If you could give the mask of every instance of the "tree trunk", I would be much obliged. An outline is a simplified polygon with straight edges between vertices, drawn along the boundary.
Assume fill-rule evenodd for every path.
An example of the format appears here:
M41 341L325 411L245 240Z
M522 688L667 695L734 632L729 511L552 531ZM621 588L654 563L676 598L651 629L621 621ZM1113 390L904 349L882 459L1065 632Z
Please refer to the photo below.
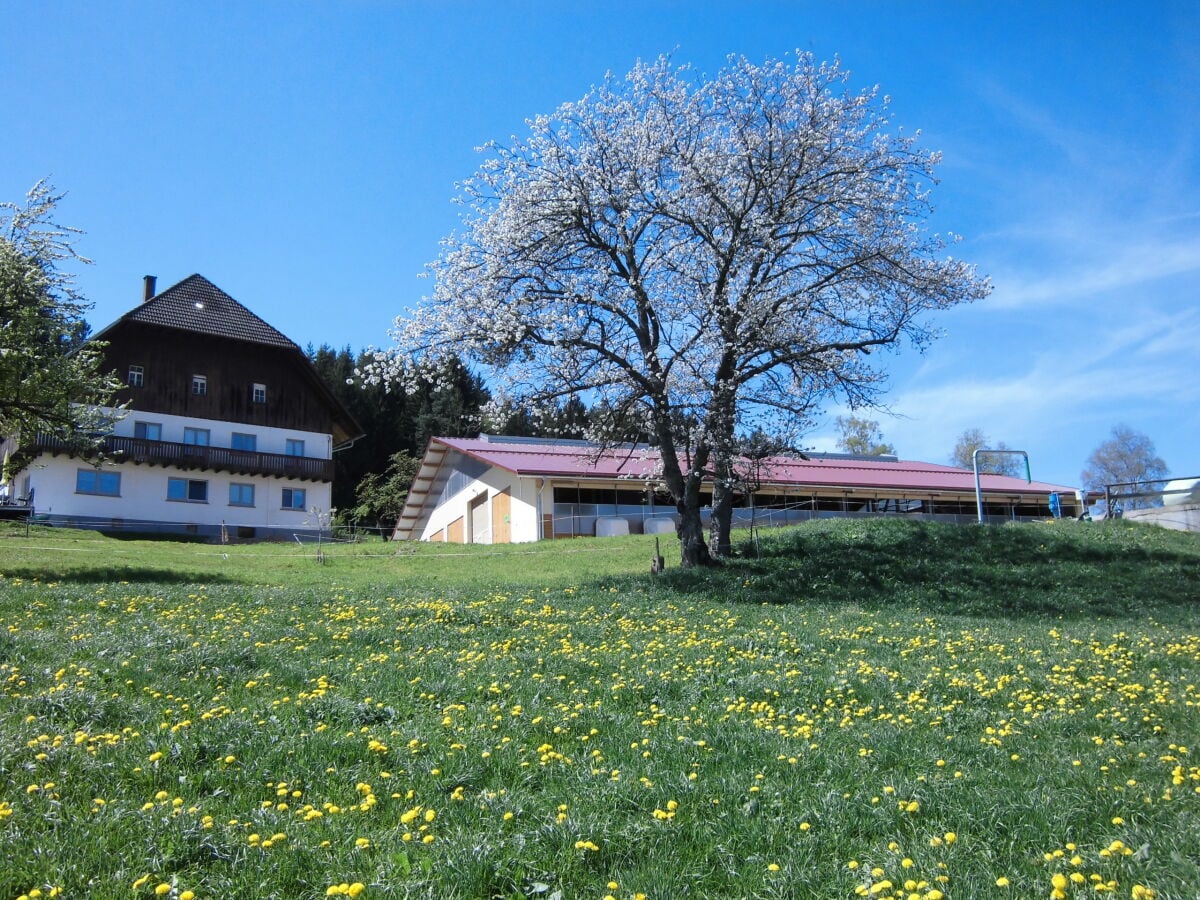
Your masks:
M721 559L729 557L732 552L731 530L733 493L728 478L716 477L713 486L713 502L710 529L709 549L712 556Z
M710 555L705 539L703 524L700 512L699 491L688 490L683 501L677 503L677 510L680 517L677 528L681 546L681 565L686 568L713 565L717 562Z
M710 554L705 539L701 510L701 492L703 465L691 469L686 478L680 480L682 488L682 498L677 494L676 507L679 517L677 531L681 546L681 565L686 568L701 566L709 566L717 564ZM701 454L702 458L707 455L706 451Z
M663 468L663 480L674 500L679 518L677 529L681 547L681 565L686 568L716 564L709 552L705 539L701 510L701 487L710 450L707 446L701 445L681 456L677 448L669 410L657 413L655 423Z

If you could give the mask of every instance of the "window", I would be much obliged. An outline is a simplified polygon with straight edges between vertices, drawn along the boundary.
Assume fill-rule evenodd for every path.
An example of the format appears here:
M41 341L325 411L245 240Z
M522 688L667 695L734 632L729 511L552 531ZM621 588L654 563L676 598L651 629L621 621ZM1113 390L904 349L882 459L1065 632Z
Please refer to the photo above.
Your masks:
M199 446L209 446L210 442L210 433L209 429L185 427L183 444Z
M135 438L144 440L155 441L161 441L161 424L148 422L135 422Z
M266 403L267 395L266 384L254 383L252 389L252 401L255 403Z
M255 500L255 486L252 484L236 483L231 483L229 487L229 505L234 506L253 507Z
M167 499L173 501L198 502L207 502L207 493L208 481L192 480L180 478L168 478Z
M282 509L304 510L306 505L306 489L284 488L282 492Z
M298 439L286 439L285 454L291 456L305 456L305 444L304 440Z
M144 368L139 365L130 365L128 370L127 383L129 387L142 387L144 383Z
M76 493L106 496L120 496L120 472L108 472L95 469L78 469L77 474Z
M192 394L196 396L205 396L207 393L207 376L199 374L194 374L192 378Z
M233 432L231 439L231 449L243 451L256 451L256 435L247 433L241 433Z

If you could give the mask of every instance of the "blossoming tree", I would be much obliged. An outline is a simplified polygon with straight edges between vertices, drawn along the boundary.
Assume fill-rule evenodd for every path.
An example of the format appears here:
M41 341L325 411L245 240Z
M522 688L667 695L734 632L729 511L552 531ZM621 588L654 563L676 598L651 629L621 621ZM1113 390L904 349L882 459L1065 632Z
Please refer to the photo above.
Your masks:
M15 439L23 437L28 445L39 432L62 438L82 450L95 451L109 426L114 393L120 386L119 378L101 370L103 345L85 341L88 329L83 315L90 306L74 286L73 274L61 268L65 264L90 262L75 251L74 242L79 230L54 223L55 206L63 196L42 180L29 191L24 203L0 202L0 445L0 450L15 448ZM7 460L9 470L18 471L27 454L18 449Z
M764 425L774 432L807 422L817 403L837 393L859 404L875 396L883 376L867 362L868 351L907 339L921 346L932 336L922 314L985 296L990 287L968 264L944 255L945 242L921 227L930 207L926 191L939 155L919 150L914 137L891 133L887 100L874 91L851 92L843 68L798 53L794 61L753 62L734 57L715 78L703 79L666 58L636 65L624 79L610 75L582 99L531 121L527 137L485 146L486 162L461 187L465 228L447 239L433 270L434 293L394 324L392 348L376 352L368 379L407 379L455 353L485 367L500 395L531 404L572 396L586 396L624 426L639 420L661 454L661 481L676 502L684 565L711 561L701 522L702 487L712 486L714 553L726 551L739 436Z

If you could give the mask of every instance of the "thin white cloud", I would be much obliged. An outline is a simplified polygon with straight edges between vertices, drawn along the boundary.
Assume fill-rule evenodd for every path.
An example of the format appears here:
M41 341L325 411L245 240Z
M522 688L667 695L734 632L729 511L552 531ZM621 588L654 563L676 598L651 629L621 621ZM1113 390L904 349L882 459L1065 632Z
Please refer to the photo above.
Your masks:
M1117 246L1102 246L1097 239L1097 229L1081 230L1070 248L1063 248L1063 257L1077 255L1078 249L1092 243L1086 259L1060 265L1044 261L1034 269L992 272L996 289L984 306L993 310L1011 310L1049 303L1072 304L1104 294L1146 286L1164 278L1200 273L1200 235L1190 234L1172 239L1140 235Z
M1038 453L1039 463L1059 472L1056 477L1069 483L1089 448L1078 446L1081 436L1139 416L1170 418L1184 427L1200 405L1200 310L1188 309L1173 313L1147 312L1130 318L1120 326L1097 330L1089 341L1078 340L1076 335L1062 334L1050 349L1032 358L1020 371L997 372L1001 357L981 354L978 370L945 364L920 366L909 379L885 399L893 415L869 413L880 420L884 436L906 458L946 462L958 436L967 428L982 428L991 439ZM830 408L826 426L807 440L812 449L834 449L833 419L847 410Z

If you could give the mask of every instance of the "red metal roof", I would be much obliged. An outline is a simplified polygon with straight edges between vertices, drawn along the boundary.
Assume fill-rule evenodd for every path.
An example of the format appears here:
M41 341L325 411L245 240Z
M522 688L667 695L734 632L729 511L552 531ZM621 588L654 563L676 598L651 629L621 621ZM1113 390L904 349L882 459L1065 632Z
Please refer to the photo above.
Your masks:
M434 437L433 441L518 475L583 479L653 478L658 466L658 451L646 447L600 450L583 442L483 437L472 439ZM823 488L900 490L927 492L974 492L974 476L971 470L925 462L861 457L853 458L815 456L809 459L778 457L763 462L760 475L764 485ZM1021 478L986 474L981 476L981 490L990 493L1020 494L1060 492L1073 493L1074 487L1040 482L1028 482Z

